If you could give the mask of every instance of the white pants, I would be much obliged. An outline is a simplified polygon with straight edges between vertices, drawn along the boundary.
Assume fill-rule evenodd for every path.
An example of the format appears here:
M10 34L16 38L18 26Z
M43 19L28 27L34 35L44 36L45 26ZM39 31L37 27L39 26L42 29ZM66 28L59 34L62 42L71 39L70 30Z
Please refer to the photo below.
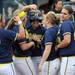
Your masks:
M5 64L0 64L0 75L16 75L15 70L13 63L9 63Z
M38 57L32 57L32 60L35 67L36 73L37 75L41 75L40 74L38 70L38 68L41 58L41 56L36 56Z
M40 75L58 75L60 66L60 59L58 58L56 59L55 59L51 61L46 61L43 65L42 70L42 74Z
M31 59L31 57L14 57L13 62L14 60L14 64L16 71L17 75L36 75L36 74L33 63Z
M61 62L60 71L59 75L75 75L75 56L70 56L72 57L61 57Z

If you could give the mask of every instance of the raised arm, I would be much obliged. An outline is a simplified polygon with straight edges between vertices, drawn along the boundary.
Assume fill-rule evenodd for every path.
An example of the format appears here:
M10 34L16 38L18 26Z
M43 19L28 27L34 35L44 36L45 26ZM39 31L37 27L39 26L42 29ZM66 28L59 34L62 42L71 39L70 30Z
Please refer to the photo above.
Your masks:
M17 16L16 15L13 19L16 24L14 24L19 26L19 31L17 35L17 39L25 38L25 34L24 27L23 27L21 19Z

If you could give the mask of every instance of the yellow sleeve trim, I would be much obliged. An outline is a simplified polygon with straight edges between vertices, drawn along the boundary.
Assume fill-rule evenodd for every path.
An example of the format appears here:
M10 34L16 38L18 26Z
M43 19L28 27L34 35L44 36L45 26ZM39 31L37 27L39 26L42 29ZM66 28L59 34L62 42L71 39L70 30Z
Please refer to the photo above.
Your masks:
M18 36L18 33L16 33L16 36L14 40L15 42Z
M62 35L67 35L67 34L71 35L71 33L69 32L67 32Z
M44 44L46 45L52 45L52 42L48 42L46 43Z

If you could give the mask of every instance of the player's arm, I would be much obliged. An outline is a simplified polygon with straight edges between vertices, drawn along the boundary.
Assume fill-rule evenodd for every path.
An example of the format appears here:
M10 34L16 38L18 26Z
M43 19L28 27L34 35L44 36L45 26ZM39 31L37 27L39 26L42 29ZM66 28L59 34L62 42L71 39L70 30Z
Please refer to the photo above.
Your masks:
M68 46L70 44L71 40L71 31L72 33L71 24L73 24L69 21L65 21L65 23L64 21L61 27L63 31L62 32L63 39L62 40L57 46L57 50L59 48L64 48Z
M43 64L48 57L51 51L52 44L48 45L45 45L45 50L41 59L40 65L41 64Z
M27 50L33 46L35 46L35 43L33 42L27 42L29 43L24 42L23 43L19 43L20 47L23 51Z
M17 16L16 16L13 18L15 22L15 24L16 22L19 27L19 32L17 34L17 39L24 38L25 38L25 34L24 27L23 27L21 19Z
M71 40L71 35L70 34L66 34L65 36L64 34L64 39L62 40L60 44L57 45L57 50L59 48L63 48L68 46L70 44Z
M52 44L48 44L50 45L45 45L45 49L42 57L39 65L39 70L40 72L43 64L47 59L51 51Z
M30 10L31 9L35 10L36 8L37 10L37 5L35 4L30 4L32 5L27 5L22 8L21 11L25 11L26 12Z

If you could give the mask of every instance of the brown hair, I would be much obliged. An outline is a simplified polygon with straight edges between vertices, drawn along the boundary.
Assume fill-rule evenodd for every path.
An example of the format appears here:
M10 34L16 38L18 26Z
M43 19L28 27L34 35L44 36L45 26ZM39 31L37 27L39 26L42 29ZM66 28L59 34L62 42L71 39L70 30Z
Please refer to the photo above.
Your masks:
M63 6L63 9L66 9L71 16L73 14L73 10L71 6L70 5L67 5Z
M64 2L61 0L57 0L53 3L52 8L53 9L55 9L55 5L60 1Z

